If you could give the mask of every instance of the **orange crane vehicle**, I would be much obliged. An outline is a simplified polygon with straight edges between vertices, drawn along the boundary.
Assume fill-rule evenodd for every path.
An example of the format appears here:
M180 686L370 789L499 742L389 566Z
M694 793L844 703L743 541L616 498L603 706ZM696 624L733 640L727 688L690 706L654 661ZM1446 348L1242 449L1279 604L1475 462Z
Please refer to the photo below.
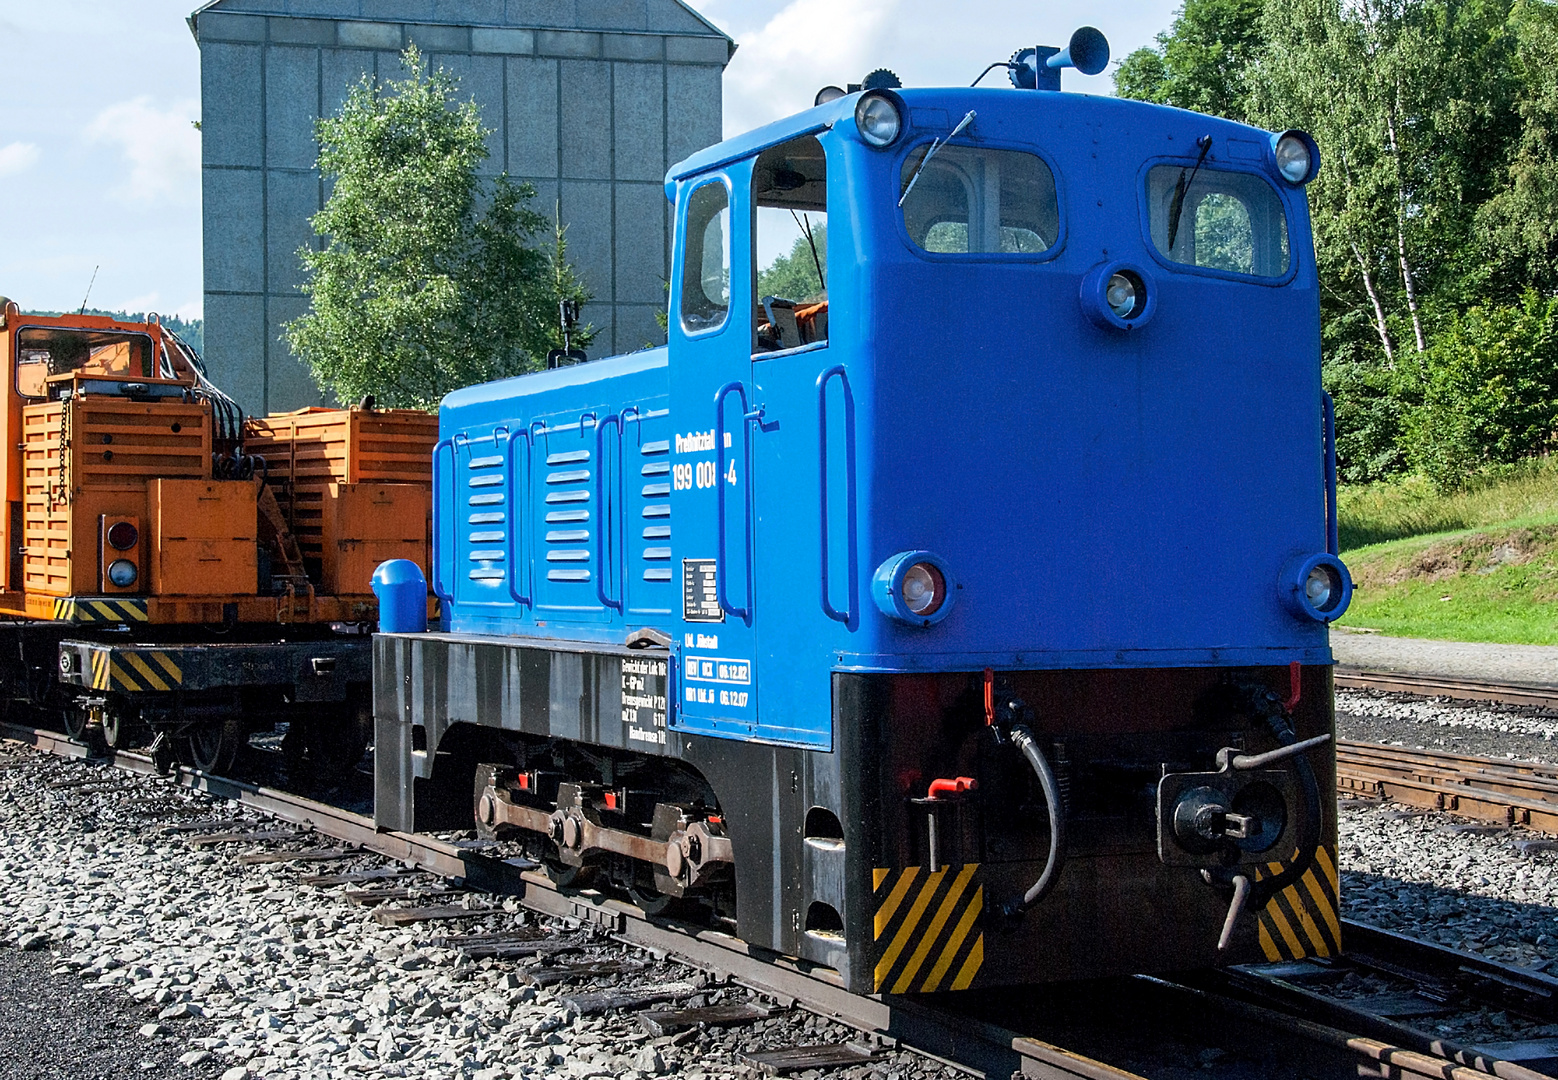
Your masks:
M355 763L371 734L371 634L378 614L369 579L380 561L403 557L428 566L431 466L438 418L421 411L372 408L315 409L248 419L207 377L199 356L153 315L140 323L88 315L34 316L0 297L0 364L8 373L0 416L5 454L0 476L0 529L9 557L0 560L0 696L8 709L27 708L58 720L74 739L100 740L115 749L148 744L164 769L177 760L209 772L225 771L252 732L288 724L283 746L291 764L326 778Z

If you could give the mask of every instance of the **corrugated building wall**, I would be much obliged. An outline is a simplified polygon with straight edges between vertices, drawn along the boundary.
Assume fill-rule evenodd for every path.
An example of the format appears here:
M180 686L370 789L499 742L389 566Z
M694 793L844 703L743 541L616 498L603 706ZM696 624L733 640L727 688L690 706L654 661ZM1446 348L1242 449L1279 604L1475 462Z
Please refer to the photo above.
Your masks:
M414 42L432 63L458 76L461 96L474 96L492 133L484 172L528 180L538 191L535 207L550 217L556 206L567 229L571 259L595 298L583 315L600 330L591 354L628 351L664 339L654 317L666 304L671 216L661 183L668 166L721 137L722 73L735 48L731 39L678 0L214 0L189 17L201 51L202 87L205 355L215 380L251 412L286 410L322 402L320 391L280 338L282 325L306 310L298 248L317 244L308 223L326 193L316 169L315 120L334 112L364 73L398 79L400 50Z

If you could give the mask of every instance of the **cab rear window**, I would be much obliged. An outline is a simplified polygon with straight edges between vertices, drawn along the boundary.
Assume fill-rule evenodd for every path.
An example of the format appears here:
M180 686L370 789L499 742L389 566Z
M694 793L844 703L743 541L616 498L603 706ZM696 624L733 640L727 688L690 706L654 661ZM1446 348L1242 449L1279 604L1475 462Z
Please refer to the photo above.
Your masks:
M1255 174L1163 164L1148 171L1149 224L1153 243L1165 258L1184 265L1258 277L1274 278L1284 275L1291 266L1287 222L1281 200L1269 182Z
M18 336L15 364L15 387L22 397L42 400L47 394L47 378L72 373L131 379L150 377L153 373L153 340L144 334L59 328L22 328Z
M933 254L1001 253L1006 254L1037 254L1052 248L1058 237L1059 219L1056 186L1052 172L1040 157L1028 152L943 144L930 155L931 143L912 150L904 162L898 191L908 236L920 249Z

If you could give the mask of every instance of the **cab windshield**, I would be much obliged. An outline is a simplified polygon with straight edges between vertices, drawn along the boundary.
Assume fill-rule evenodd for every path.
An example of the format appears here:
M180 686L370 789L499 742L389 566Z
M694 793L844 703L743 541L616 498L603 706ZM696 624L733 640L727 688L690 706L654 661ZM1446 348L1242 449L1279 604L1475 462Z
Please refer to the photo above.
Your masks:
M1148 196L1151 237L1158 251L1171 261L1189 266L1265 278L1282 277L1290 266L1290 254L1286 216L1280 199L1270 183L1256 174L1176 165L1159 165L1148 172Z
M83 374L132 379L147 378L152 375L153 342L148 335L134 333L34 327L21 329L18 334L15 368L15 388L22 397L41 400L47 396L46 380L52 376L78 372Z
M1050 249L1058 239L1059 225L1058 201L1054 176L1042 159L1030 152L973 147L959 144L941 144L926 161L932 145L928 143L914 149L903 163L898 192L908 236L917 247L931 254L1038 254Z

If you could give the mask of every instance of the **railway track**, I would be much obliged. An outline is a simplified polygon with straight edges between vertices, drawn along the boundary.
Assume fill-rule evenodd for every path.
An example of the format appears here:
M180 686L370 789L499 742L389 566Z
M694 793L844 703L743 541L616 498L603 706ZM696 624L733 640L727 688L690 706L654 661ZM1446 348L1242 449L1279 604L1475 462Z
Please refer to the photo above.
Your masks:
M1558 836L1558 767L1519 761L1494 759L1434 751L1337 740L1338 791L1374 798L1385 798L1416 807L1451 812L1501 825L1520 825Z
M632 905L594 893L566 893L532 868L427 836L378 831L369 818L296 795L184 769L170 782L234 802L345 845L479 889L514 897L534 911L595 925L622 943L674 956L720 979L831 1019L861 1033L866 1045L905 1047L978 1076L1123 1080L1180 1076L1187 1067L1221 1080L1377 1076L1465 1080L1490 1075L1512 1080L1537 1080L1543 1073L1437 1039L1381 1016L1327 999L1305 972L1256 968L1204 973L1178 980L1143 977L975 994L904 997L850 995L826 971L753 949L727 934L654 920ZM90 758L89 749L48 731L0 724L0 735L64 757ZM1558 981L1543 977L1523 983L1507 972L1473 980L1558 1002ZM119 768L142 774L155 773L149 758L120 752L109 759ZM1440 966L1469 962L1436 954Z
M1457 679L1443 676L1364 669L1338 665L1334 670L1334 684L1339 688L1362 690L1376 690L1425 696L1489 702L1508 705L1558 708L1558 686Z

